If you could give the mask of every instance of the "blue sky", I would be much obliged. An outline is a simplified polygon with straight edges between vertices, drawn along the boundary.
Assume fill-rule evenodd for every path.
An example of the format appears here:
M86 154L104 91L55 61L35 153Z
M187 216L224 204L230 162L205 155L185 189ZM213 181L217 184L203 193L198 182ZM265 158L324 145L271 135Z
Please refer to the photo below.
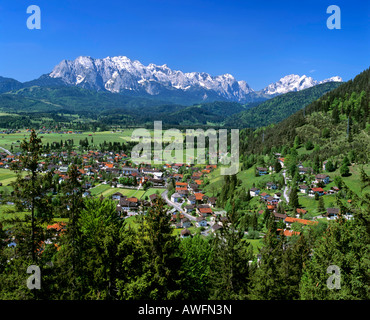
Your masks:
M134 0L130 1L60 0L1 0L0 5L0 76L15 78L20 81L31 80L51 71L53 67L63 59L74 59L82 54L97 58L119 55L124 55L144 63L167 64L170 68L189 72L193 71L206 72L214 75L230 73L238 80L245 80L253 89L258 90L288 74L308 75L318 80L338 75L347 80L369 67L370 45L370 1L304 0L300 1L194 0ZM342 30L329 30L326 26L326 20L330 15L326 13L327 7L333 4L340 6ZM25 26L28 15L26 10L29 5L38 5L41 10L41 30L30 30Z

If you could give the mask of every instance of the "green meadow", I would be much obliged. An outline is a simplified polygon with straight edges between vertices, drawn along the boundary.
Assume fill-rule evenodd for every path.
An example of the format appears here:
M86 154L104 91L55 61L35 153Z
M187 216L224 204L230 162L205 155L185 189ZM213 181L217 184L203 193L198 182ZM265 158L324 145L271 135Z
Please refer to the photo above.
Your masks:
M57 142L59 143L62 139L64 143L64 141L73 139L74 146L77 147L79 146L79 141L87 138L90 144L94 145L98 145L104 142L118 142L120 143L131 140L131 136L133 129L126 129L116 132L111 131L95 132L69 133L42 133L38 134L41 139L43 144ZM30 133L25 130L21 130L20 132L8 134L0 134L0 147L10 150L12 145L15 151L19 149L20 142L25 139L29 137Z

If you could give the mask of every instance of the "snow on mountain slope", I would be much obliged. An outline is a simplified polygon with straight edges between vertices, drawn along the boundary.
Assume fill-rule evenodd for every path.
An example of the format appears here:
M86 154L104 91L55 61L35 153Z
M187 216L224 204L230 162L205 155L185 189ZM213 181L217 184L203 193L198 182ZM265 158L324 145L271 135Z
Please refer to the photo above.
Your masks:
M189 73L171 69L166 65L159 66L154 64L150 64L146 67L138 61L133 61L123 55L118 57L109 57L102 59L94 59L90 57L79 57L73 61L64 60L55 67L49 76L53 78L60 78L69 85L77 85L98 90L107 90L113 92L119 92L126 90L144 91L152 95L160 94L162 88L171 89L185 90L194 89L201 89L210 90L215 92L222 97L232 100L241 100L253 90L248 85L245 81L236 81L232 75L228 74L217 76L212 76L206 73L193 72Z
M282 94L293 91L298 91L303 90L322 83L331 82L342 82L342 78L337 76L326 79L321 81L317 81L312 78L305 75L301 76L293 74L286 76L282 78L277 82L271 84L262 90L261 92L268 95L277 95Z
M298 91L323 83L331 81L343 81L340 77L336 76L322 81L317 81L310 77L295 75L287 75L276 82L259 91L255 91L244 81L237 81L231 74L226 74L215 76L202 72L193 72L187 73L177 70L172 70L165 64L161 66L152 63L146 66L136 60L134 61L125 56L109 57L102 59L96 59L85 56L80 56L73 61L65 60L56 65L48 77L62 79L66 84L80 86L88 89L101 90L107 90L111 92L118 93L127 90L154 95L159 95L169 90L194 91L201 92L204 97L214 94L225 99L233 101L245 101L250 97L262 97L267 98L292 91Z

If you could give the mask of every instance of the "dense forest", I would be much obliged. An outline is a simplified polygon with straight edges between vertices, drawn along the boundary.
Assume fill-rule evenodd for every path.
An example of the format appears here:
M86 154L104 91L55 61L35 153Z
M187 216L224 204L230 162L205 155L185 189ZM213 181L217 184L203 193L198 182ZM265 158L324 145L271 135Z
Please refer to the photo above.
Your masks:
M71 126L82 123L84 129L106 128L110 126L135 127L152 126L154 120L162 120L164 127L198 127L251 128L268 125L280 121L294 113L332 89L337 87L339 83L333 82L320 85L297 92L292 92L267 100L252 102L244 104L234 102L220 101L183 105L137 96L132 96L107 92L97 92L75 87L55 86L32 86L18 89L0 94L0 123L3 127L16 129L29 128L31 123L34 128L53 127L61 123ZM12 82L1 82L4 88L12 88Z
M326 93L336 88L342 84L338 82L329 82L296 92L290 92L270 99L261 103L255 107L234 115L226 119L225 124L227 126L232 126L246 128L255 128L277 123L285 119L296 112L302 109L312 102L316 100Z
M267 154L271 152L279 152L284 156L289 153L290 148L296 146L303 146L308 150L313 150L303 158L310 159L320 158L321 162L329 158L338 156L342 158L350 152L355 155L355 159L360 163L367 163L369 159L369 135L370 123L369 119L370 89L370 69L367 69L351 80L324 95L293 115L277 124L272 125L254 130L248 129L240 130L241 154Z

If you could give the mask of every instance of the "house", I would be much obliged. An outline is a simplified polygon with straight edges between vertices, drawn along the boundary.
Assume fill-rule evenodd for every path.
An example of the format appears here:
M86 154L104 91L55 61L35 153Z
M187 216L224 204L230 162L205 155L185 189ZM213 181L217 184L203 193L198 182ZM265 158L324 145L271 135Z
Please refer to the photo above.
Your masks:
M262 167L257 167L256 169L258 173L259 176L266 175L268 172L268 168Z
M197 193L200 190L198 185L195 183L190 183L188 186L188 190L191 192Z
M164 173L160 171L160 170L148 168L142 168L141 171L143 174L148 175L152 175L156 177L158 179L160 179L161 178L163 174Z
M278 192L274 194L274 198L280 200L282 194L280 193L282 192Z
M188 228L192 226L190 225L192 225L190 220L188 218L185 218L181 219L181 227L184 228Z
M280 200L274 197L270 196L266 198L267 204L271 205L275 205L278 204L279 201Z
M178 174L173 174L173 178L177 181L184 179L183 178L183 174L180 174L176 173Z
M299 185L299 192L306 194L308 194L309 188L307 185Z
M327 175L323 174L317 174L315 177L316 181L315 179L315 183L324 182L322 183L328 184L330 179L331 178Z
M138 200L137 198L128 198L125 196L121 196L119 202L119 203L117 206L117 211L121 212L122 211L134 211L138 210L139 205Z
M326 166L328 162L326 159L323 163L322 167L323 171L326 171Z
M124 195L122 193L118 192L114 193L112 196L112 200L120 200L120 198Z
M190 192L186 189L188 188L176 188L176 192L183 197L186 197L189 193Z
M203 200L203 198L205 195L201 193L194 193L195 198L197 202L202 202Z
M277 185L275 183L271 182L267 182L266 185L266 189L270 189L269 190L273 189L273 190L277 189Z
M185 229L181 231L181 238L191 237L191 234L189 230L187 229Z
M327 212L323 216L327 217L328 220L333 220L337 218L340 212L340 209L338 208L327 208Z
M298 215L302 216L306 214L307 212L307 210L299 208L297 208L296 211Z
M286 230L281 229L277 229L277 233L278 239L282 233L285 237L290 237L294 235L300 235L300 232L288 230L284 229Z
M270 195L264 192L262 194L261 192L260 199L260 200L264 202L268 200L267 199Z
M196 220L196 226L199 227L206 227L207 225L207 220L202 217L197 217Z
M214 233L223 228L222 225L221 225L217 223L215 223L212 227L211 229L213 233L214 231Z
M122 167L122 174L125 175L133 175L131 174L135 173L137 174L139 172L137 168L127 167Z
M302 167L304 166L298 168L298 172L300 175L311 174L312 172L312 168L306 167Z
M181 195L178 193L174 193L171 197L171 201L174 202L179 202L180 199L182 199L182 195Z
M258 188L251 188L250 191L250 195L253 197L258 196L260 192L260 189Z
M286 214L282 214L280 213L274 212L275 222L282 221L284 221L287 216Z
M209 207L198 207L197 210L198 214L202 215L200 216L205 216L209 215L213 213L212 209Z
M324 190L320 187L316 187L318 188L313 188L309 190L308 195L313 197L313 195L314 197L316 193L320 196L324 195Z
M188 183L184 182L176 182L175 184L177 189L179 187L183 187L187 188L188 187Z
M209 197L207 201L207 202L210 206L210 207L214 208L215 207L217 202L217 198L215 197Z
M185 212L189 214L189 213L193 212L193 211L195 207L194 205L186 205L184 208Z
M188 203L191 205L195 205L196 201L196 197L193 195L189 195L187 198Z
M287 228L290 228L293 223L299 223L305 225L314 225L318 223L317 221L313 221L304 219L302 219L291 217L287 216L284 221L287 226Z
M284 168L284 162L285 158L280 157L277 159L282 168Z

